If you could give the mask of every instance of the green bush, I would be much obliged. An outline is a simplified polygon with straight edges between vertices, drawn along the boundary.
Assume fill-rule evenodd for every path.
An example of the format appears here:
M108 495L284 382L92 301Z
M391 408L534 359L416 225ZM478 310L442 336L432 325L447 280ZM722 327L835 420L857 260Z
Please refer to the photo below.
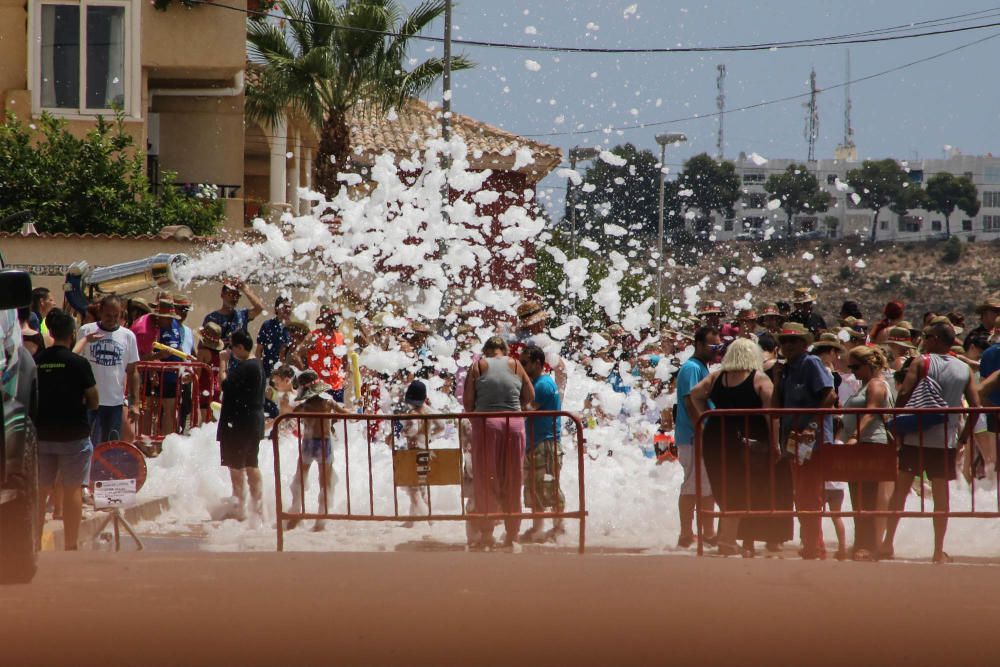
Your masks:
M944 251L941 258L941 262L948 264L957 264L961 258L962 252L962 245L960 240L957 236L952 236L944 243Z
M99 117L95 128L82 138L71 135L64 121L45 114L35 124L25 125L9 112L0 129L0 218L27 209L34 211L34 221L39 232L100 233L129 235L152 234L169 225L184 224L200 235L210 234L217 230L224 217L224 203L212 197L202 199L186 196L173 185L174 173L163 172L160 197L153 194L143 169L144 155L135 149L133 137L126 133L121 115L111 122ZM14 228L0 227L2 231L18 231Z

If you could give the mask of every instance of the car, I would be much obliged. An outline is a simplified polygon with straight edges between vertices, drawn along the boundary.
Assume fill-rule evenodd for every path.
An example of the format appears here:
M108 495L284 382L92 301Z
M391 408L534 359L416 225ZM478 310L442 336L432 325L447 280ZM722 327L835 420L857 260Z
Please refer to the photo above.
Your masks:
M0 584L29 583L35 575L41 534L38 489L38 469L37 440L32 419L37 405L37 376L34 361L22 342L21 329L16 310L30 305L32 288L31 276L25 271L4 269L0 255L0 382L4 428L0 429Z

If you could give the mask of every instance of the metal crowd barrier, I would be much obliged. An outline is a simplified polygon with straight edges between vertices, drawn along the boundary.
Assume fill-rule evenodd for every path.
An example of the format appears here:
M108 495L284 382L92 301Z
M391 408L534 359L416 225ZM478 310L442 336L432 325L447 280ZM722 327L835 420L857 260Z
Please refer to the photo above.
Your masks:
M202 390L202 374L215 370L199 362L138 362L137 367L140 379L140 418L135 437L155 442L162 441L167 435L183 432L185 427L195 427L201 424L204 416L199 406ZM211 391L211 386L203 389Z
M277 540L277 551L284 551L285 520L404 522L409 521L446 521L469 522L546 519L579 521L579 554L585 551L586 506L583 425L577 416L563 411L524 412L463 413L422 415L410 414L385 415L296 412L279 416L273 424L271 435L274 457ZM529 477L517 485L517 502L508 497L507 507L491 507L487 492L487 507L467 509L467 501L476 495L476 484L503 484L504 480L469 480L463 454L470 451L474 459L478 448L472 441L476 428L485 428L485 420L503 419L507 436L512 424L525 423L525 417L569 420L575 428L578 504L575 510L557 506L543 511L522 509L523 484L531 484L535 490L535 466L531 466ZM332 481L324 478L330 462L325 446L303 435L324 433L332 438L334 424L340 424L342 435L331 446L333 458L343 456L346 512L333 512ZM389 447L392 453L392 481L393 507L391 513L376 512L375 483L372 452L378 446ZM293 484L293 508L287 511L284 506L279 445L282 434L295 437L298 448L298 469ZM456 494L461 510L457 513L434 513L430 489L445 486L457 487ZM306 477L313 461L320 463L320 483L319 512L305 511ZM400 514L399 489L421 493L428 511L424 514ZM359 507L352 501L351 486L355 473L367 478L368 496L366 506ZM364 439L365 457L359 462L350 456L349 424L363 424L364 428L352 430L351 437ZM418 433L423 442L408 448L404 423L419 421ZM561 494L561 459L547 482ZM436 424L452 423L456 428L452 435L431 436ZM531 428L524 425L526 443L532 443ZM521 455L518 473L524 468Z
M795 486L836 481L853 483L895 481L899 472L899 449L902 444L916 446L918 467L923 468L926 454L925 437L940 425L946 434L954 427L956 448L966 419L979 419L980 415L989 415L1000 421L1000 407L960 407L915 409L904 408L712 409L704 412L695 423L695 470L700 471L705 461L705 430L711 420L718 420L720 427L718 435L720 463L717 477L721 490L709 479L717 509L703 506L702 474L695 473L696 495L697 554L704 555L704 523L719 518L791 517L795 518L878 517L914 518L1000 518L1000 482L996 486L994 509L976 508L975 479L971 483L969 509L941 511L927 509L925 484L920 483L920 510L875 510L854 508L843 511L827 511L825 502L817 509L800 509L797 497L792 509L777 508L777 480L781 466L790 465ZM806 464L810 468L808 476L802 472L807 467L798 464L801 442L780 442L782 417L792 417L801 422L821 424L825 417L841 417L848 414L857 415L857 426L854 433L843 433L837 442L819 440ZM892 436L888 444L863 443L861 436L861 417L869 414L879 416ZM737 473L744 475L744 509L729 509L728 482L731 471L726 458L739 457ZM751 420L760 416L771 422L774 430L767 443L752 441L745 435L751 432ZM901 433L895 418L904 415L916 416L917 431ZM975 431L973 427L969 448L964 455L970 456L975 446ZM988 433L1000 451L1000 432ZM958 465L958 451L953 448L951 465ZM860 444L850 445L841 444L854 437ZM865 504L859 485L859 506ZM766 485L766 493L760 494L761 484ZM948 495L949 509L951 496L949 483ZM943 424L937 423L943 414ZM766 471L761 479L761 468Z

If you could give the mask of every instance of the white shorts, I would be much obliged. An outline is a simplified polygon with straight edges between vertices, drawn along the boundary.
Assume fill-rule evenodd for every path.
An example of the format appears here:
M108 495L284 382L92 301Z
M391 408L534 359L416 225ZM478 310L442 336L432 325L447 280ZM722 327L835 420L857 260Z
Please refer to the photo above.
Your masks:
M687 445L679 444L677 448L678 450L678 459L682 466L684 473L684 478L679 495L689 495L693 496L697 494L696 479L694 475L695 455L695 449L693 445ZM701 492L703 497L712 495L712 491L704 464L704 459L702 459L700 472L701 480Z

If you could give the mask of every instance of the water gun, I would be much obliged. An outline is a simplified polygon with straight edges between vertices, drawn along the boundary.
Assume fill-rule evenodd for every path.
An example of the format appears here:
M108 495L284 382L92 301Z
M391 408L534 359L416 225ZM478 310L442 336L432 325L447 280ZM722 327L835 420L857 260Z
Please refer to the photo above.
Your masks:
M361 401L361 384L360 361L359 355L353 350L349 355L349 359L352 370L352 375L354 392L354 396L357 397L359 404Z
M178 358L182 361L196 361L196 357L183 352L172 347L159 342L154 342L152 348L158 352L169 352L173 356Z

